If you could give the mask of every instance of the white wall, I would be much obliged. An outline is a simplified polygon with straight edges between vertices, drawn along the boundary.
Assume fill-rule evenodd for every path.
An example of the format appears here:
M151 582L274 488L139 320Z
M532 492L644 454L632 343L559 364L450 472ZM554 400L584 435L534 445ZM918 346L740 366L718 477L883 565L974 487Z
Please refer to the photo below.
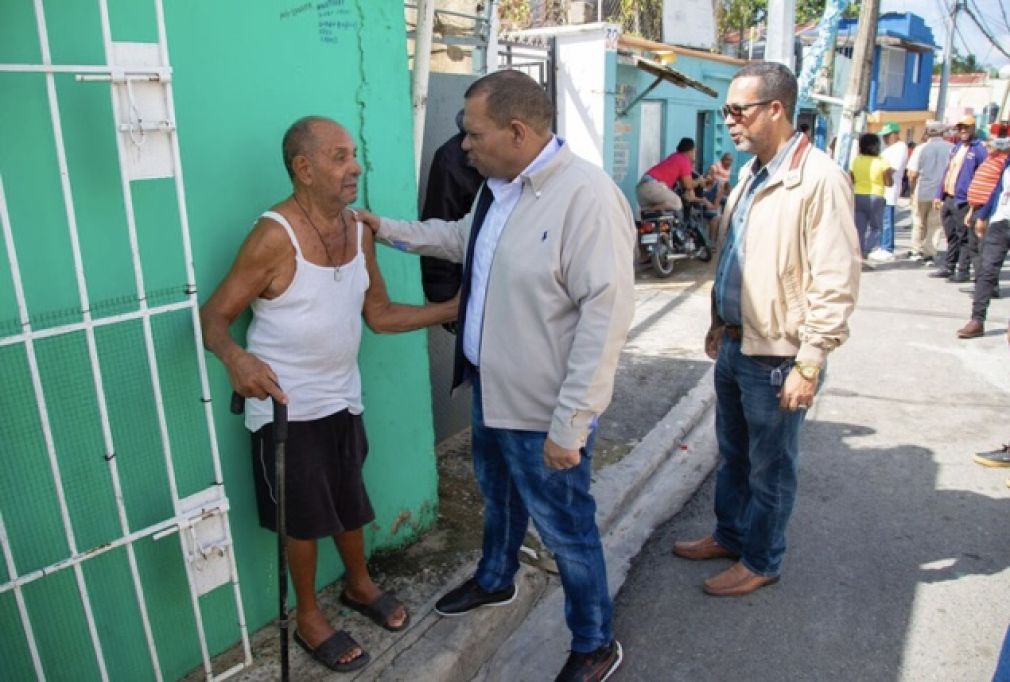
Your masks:
M948 86L944 118L947 123L953 123L962 116L969 113L977 116L981 113L984 107L993 102L1003 104L1005 95L1010 84L1010 80L988 79L985 83L968 85L952 84ZM939 87L935 82L930 91L930 109L935 111ZM1000 113L1000 120L1007 120L1010 107L1010 99Z
M706 50L711 49L716 46L716 25L712 0L664 0L662 20L663 42Z
M605 93L606 51L605 28L601 27L597 30L557 35L557 68L558 134L566 140L576 154L604 168Z

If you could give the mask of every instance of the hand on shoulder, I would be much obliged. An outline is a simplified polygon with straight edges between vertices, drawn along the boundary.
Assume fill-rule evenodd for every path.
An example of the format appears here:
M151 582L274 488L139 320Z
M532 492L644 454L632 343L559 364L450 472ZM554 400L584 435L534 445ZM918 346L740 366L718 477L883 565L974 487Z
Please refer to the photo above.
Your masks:
M355 210L359 219L363 223L369 228L373 235L377 233L380 227L381 218L365 209L359 208Z

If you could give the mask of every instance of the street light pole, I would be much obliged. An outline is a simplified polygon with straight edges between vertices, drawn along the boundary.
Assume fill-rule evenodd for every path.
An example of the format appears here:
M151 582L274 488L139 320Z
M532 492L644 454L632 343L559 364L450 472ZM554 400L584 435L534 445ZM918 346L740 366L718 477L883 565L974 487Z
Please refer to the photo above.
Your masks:
M853 48L852 61L846 90L843 100L843 107L834 157L843 168L848 168L850 152L855 131L855 119L866 106L876 44L877 25L879 16L879 0L863 0L857 26L857 32Z
M961 7L961 0L952 0L952 5L946 23L946 37L944 49L944 59L936 106L936 120L944 121L945 113L947 92L954 52L954 39L957 16Z

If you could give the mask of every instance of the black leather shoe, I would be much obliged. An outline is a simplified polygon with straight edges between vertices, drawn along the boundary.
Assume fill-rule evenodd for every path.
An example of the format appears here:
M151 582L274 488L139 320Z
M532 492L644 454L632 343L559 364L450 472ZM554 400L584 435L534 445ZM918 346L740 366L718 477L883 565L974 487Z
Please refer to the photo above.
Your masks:
M948 278L948 282L953 283L965 283L969 281L969 277L963 273L954 273Z
M449 592L436 602L434 611L444 616L456 616L464 614L483 606L501 606L511 603L517 595L517 587L513 585L504 590L496 592L486 592L480 587L475 579L471 578L458 587Z
M623 659L623 651L620 644L616 639L609 644L589 653L571 652L563 669L555 679L555 682L602 682L607 679L618 669Z
M928 272L928 276L934 278L947 278L951 277L953 273L945 268L942 268L929 273Z

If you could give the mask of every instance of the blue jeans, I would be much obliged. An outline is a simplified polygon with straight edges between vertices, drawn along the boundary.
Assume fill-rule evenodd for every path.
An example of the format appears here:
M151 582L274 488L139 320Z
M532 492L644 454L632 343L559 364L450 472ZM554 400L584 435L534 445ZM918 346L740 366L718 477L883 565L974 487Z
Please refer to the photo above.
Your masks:
M716 479L715 508L717 523L714 537L721 546L740 555L743 565L758 575L769 577L779 575L786 546L785 532L794 504L797 488L798 435L806 410L786 411L779 407L779 394L783 381L793 366L793 358L742 355L740 341L723 336L715 368L716 412L716 428L721 460Z
M1003 643L1001 651L993 677L991 682L1010 682L1010 627L1008 627Z
M612 605L608 590L605 563L599 532L595 521L596 503L590 492L592 433L583 450L580 464L568 470L556 471L548 468L543 462L543 449L547 434L543 432L490 428L484 424L479 379L473 378L472 451L476 478L485 502L485 514L482 555L476 574L476 582L484 591L500 591L512 585L519 566L518 555L531 517L541 537L556 559L564 589L566 622L573 635L571 650L587 653L612 642Z
M857 230L862 256L864 257L879 245L882 229L884 202L883 196L856 194L854 204L854 219Z
M888 252L893 253L895 249L895 205L885 205L883 216L883 226L880 247Z

